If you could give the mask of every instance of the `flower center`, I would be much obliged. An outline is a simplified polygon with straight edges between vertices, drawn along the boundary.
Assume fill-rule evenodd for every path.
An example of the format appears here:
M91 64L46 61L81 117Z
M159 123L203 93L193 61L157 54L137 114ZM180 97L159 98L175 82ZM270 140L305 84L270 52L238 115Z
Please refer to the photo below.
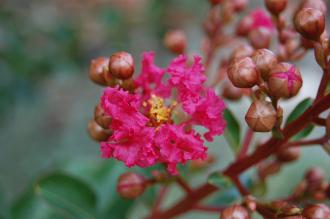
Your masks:
M157 126L164 123L168 122L171 118L171 113L176 104L175 102L170 105L172 106L167 107L164 103L164 99L161 98L155 95L152 95L148 102L150 105L149 113L149 117L152 121L153 125L155 125Z

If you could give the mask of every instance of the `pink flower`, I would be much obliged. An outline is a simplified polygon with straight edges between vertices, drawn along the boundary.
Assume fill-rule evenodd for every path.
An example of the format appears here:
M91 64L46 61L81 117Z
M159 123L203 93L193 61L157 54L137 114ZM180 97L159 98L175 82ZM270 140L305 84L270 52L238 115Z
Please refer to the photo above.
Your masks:
M206 92L205 96L198 102L195 108L195 111L191 114L192 118L191 123L203 126L209 130L208 132L204 134L205 139L209 141L213 141L213 136L220 135L222 134L226 126L226 122L223 118L223 112L225 109L225 105L223 101L216 95L213 89L209 88Z
M262 27L267 29L271 31L272 30L274 29L274 25L271 18L265 10L261 9L257 9L253 11L252 11L249 16L251 17L253 22L252 21L251 28L252 29L256 29Z
M135 81L135 85L138 87L142 88L143 95L146 96L142 99L146 99L150 98L151 94L154 94L162 97L166 97L170 96L171 89L170 89L169 85L166 84L162 82L162 80L166 70L159 67L154 64L154 52L144 52L142 55L142 63L141 72L137 79Z
M162 125L155 136L155 144L159 149L161 160L166 163L168 167L168 171L172 174L177 174L176 165L179 163L184 164L188 160L201 159L205 159L208 155L206 153L207 149L203 144L203 142L198 134L197 134L192 130L189 132L185 132L183 126L181 126L166 124L167 125Z

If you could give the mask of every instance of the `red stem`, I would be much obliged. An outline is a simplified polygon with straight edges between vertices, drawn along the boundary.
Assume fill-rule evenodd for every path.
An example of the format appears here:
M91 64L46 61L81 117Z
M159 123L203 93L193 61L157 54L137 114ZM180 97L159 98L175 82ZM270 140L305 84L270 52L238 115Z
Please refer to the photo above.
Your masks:
M180 176L176 176L176 180L178 184L186 193L190 194L192 191L192 190L188 183Z
M251 142L253 138L254 133L252 129L248 128L245 135L241 149L238 154L237 157L237 159L240 159L246 156L247 153Z
M325 143L329 138L326 136L323 137L314 139L298 141L290 142L282 146L285 147L293 147L304 146L317 145L321 145Z
M323 69L323 74L318 90L315 100L316 101L320 99L320 98L324 96L327 86L330 76L330 68L326 69Z
M223 207L207 206L195 205L197 206L194 206L193 210L195 210L207 212L211 212L219 214L224 208Z

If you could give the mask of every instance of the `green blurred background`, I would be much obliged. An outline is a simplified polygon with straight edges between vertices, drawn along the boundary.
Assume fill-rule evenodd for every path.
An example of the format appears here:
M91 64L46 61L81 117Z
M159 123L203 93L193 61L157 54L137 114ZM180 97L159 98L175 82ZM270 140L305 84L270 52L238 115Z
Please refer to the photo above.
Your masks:
M0 3L0 145L0 218L61 218L139 218L143 216L152 203L155 190L148 191L146 195L134 202L121 200L115 193L115 183L118 175L126 169L123 165L112 160L101 160L98 145L89 138L86 132L86 124L92 115L94 106L98 101L102 89L88 80L88 67L91 59L100 56L109 56L113 51L124 50L130 51L138 61L141 52L147 50L156 50L156 63L164 67L173 56L162 47L162 38L166 30L173 28L183 28L189 36L189 53L199 53L200 41L203 35L201 25L209 7L207 0L51 0L5 0ZM305 149L302 158L297 162L286 167L269 182L267 197L282 197L296 185L308 166L317 165L330 169L329 157L319 148ZM36 182L50 174L53 181L59 180L59 184L64 183L68 190L58 192L71 193L78 199L86 201L81 206L87 205L86 209L92 209L90 214L81 214L80 210L68 213L58 212L36 198L39 190ZM321 74L310 53L298 66L303 70L305 85L299 96L287 103L282 103L287 107L286 116L296 103L305 97L313 97ZM209 170L191 180L196 185L204 181L207 173L227 165L232 160L232 154L222 136L210 146L212 152L218 154L218 163ZM239 109L247 109L249 101L245 98L242 102L229 104L239 119L243 122L244 112ZM174 187L166 203L170 204L182 194ZM256 5L263 7L262 1L252 0L250 8ZM183 218L202 218L201 214L193 213ZM234 192L221 200L228 203L232 196L237 196ZM324 132L320 129L314 129L313 135L318 136ZM225 50L219 56L228 56L229 51ZM73 175L74 182L64 178ZM209 218L218 218L218 215L209 215ZM242 123L242 130L247 127ZM83 184L80 189L79 183Z

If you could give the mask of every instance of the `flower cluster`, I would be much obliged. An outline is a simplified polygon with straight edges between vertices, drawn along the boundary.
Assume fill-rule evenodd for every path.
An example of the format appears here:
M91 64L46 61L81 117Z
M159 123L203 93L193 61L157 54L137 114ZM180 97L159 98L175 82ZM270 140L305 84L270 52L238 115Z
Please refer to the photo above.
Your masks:
M112 121L109 128L113 133L107 140L101 142L102 158L115 158L122 161L129 167L136 165L142 167L147 167L159 163L165 163L170 174L177 174L176 164L184 164L187 160L206 159L206 149L202 136L193 129L194 126L203 126L208 130L203 136L208 141L212 141L214 136L222 134L226 124L222 116L225 106L223 102L215 93L213 89L204 87L203 83L206 79L200 57L195 56L193 62L189 67L186 55L180 55L171 62L167 69L160 68L154 64L154 52L149 52L143 53L141 71L138 77L134 82L135 87L134 92L129 93L118 86L106 88L101 98L101 105L106 115L111 117ZM174 120L175 113L184 118L184 122L178 122ZM177 100L173 100L175 95Z

